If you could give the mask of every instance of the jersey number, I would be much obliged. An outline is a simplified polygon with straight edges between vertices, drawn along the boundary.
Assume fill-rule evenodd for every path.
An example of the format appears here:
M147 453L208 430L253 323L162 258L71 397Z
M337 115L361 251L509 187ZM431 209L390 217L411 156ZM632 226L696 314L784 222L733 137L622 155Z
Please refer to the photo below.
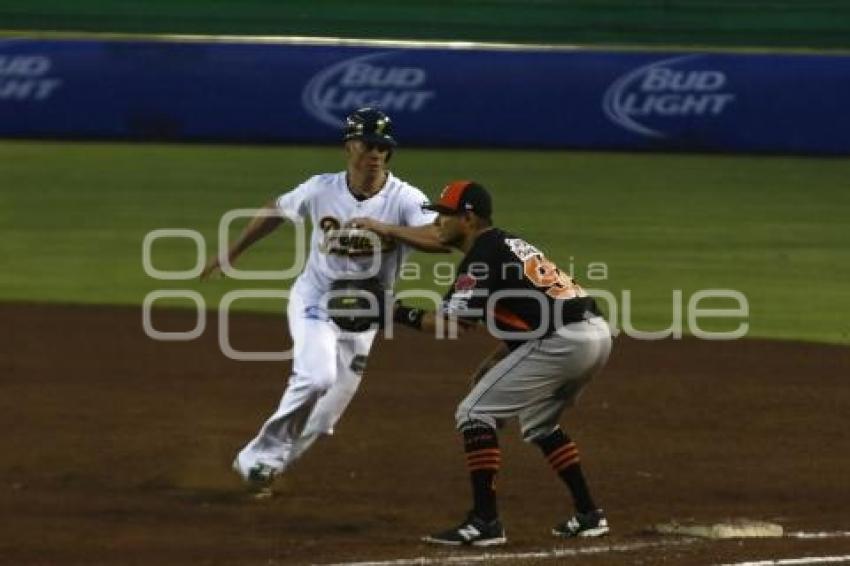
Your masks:
M535 286L546 289L545 293L549 296L555 299L570 299L581 295L581 287L576 284L571 278L563 273L554 263L539 255L533 255L524 262L524 274Z

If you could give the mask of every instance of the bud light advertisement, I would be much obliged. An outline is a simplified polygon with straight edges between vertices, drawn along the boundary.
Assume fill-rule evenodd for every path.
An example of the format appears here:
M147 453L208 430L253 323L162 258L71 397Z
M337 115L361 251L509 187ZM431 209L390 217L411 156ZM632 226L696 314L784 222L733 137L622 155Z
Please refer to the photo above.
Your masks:
M301 45L284 43L49 40L0 40L0 137L302 143L340 143L345 115L362 106L376 106L391 115L401 146L552 148L836 154L850 154L850 55L609 51L570 49L514 49Z

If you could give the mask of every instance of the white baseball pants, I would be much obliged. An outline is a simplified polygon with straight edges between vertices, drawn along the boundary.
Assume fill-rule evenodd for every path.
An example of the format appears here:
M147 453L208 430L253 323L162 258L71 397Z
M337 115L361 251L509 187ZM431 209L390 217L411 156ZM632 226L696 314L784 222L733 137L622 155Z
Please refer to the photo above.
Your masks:
M303 454L320 436L333 434L334 427L358 389L368 353L376 334L376 330L357 333L342 332L333 322L329 321L324 307L308 304L298 292L296 284L291 294L287 309L288 323L293 342L293 362L292 373L276 411L263 425L257 435L236 455L239 472L246 478L250 468L260 463L270 466L278 473L283 472Z

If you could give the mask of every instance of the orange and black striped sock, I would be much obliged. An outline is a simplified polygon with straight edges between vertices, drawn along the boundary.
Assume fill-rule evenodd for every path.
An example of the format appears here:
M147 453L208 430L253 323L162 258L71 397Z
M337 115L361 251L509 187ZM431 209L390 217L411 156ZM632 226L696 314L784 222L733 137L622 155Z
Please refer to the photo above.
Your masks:
M483 423L471 423L462 429L467 464L473 492L474 505L473 510L476 515L482 519L488 521L496 518L498 514L495 485L495 479L501 464L501 456L496 431Z
M591 496L581 468L578 450L575 444L559 427L548 436L536 441L546 457L554 471L560 476L571 492L578 513L584 513L597 509L596 505Z

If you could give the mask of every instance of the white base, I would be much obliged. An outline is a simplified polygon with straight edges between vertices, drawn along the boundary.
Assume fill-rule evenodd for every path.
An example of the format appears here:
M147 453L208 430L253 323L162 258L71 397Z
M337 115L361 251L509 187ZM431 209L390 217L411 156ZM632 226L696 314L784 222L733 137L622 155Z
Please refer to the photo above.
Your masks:
M743 519L731 519L712 524L703 524L691 523L683 524L676 521L655 525L654 531L662 534L688 536L714 539L755 538L775 538L783 536L783 526L769 522Z

